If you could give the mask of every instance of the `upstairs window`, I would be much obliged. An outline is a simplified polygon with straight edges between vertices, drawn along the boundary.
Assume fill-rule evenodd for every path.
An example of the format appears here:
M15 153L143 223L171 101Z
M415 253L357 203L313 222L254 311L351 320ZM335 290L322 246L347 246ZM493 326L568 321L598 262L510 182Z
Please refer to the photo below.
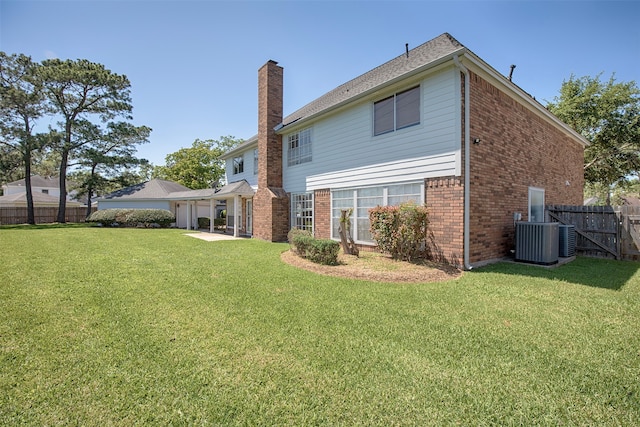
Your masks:
M312 147L311 128L308 128L288 136L288 148L287 152L288 166L291 166L312 161Z
M234 175L239 174L244 172L244 164L243 157L241 156L239 157L235 157L233 160L233 173Z
M415 125L420 124L420 86L415 87L398 93L374 103L374 135L378 135Z

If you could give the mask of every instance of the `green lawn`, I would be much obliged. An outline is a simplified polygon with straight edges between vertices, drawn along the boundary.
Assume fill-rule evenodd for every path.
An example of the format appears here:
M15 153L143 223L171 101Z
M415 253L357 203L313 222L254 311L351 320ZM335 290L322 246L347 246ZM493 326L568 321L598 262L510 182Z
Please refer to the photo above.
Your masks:
M504 263L470 272L454 282L416 284L385 284L319 276L282 263L278 255L289 246L253 240L207 242L185 236L178 230L113 229L48 227L0 227L0 425L339 425L640 425L640 264L583 258L554 270Z

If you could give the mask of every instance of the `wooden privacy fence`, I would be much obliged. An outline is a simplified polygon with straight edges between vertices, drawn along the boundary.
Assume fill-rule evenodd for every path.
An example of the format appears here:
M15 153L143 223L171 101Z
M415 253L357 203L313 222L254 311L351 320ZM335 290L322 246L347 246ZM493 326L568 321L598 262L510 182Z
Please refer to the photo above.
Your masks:
M557 221L564 224L575 226L576 236L576 250L583 255L636 261L640 260L640 206L576 206L552 205L547 207L547 212L551 221Z
M0 225L22 224L27 223L27 207L0 207ZM52 223L57 221L58 207L34 207L34 215L36 224L47 223ZM87 207L67 207L65 211L65 218L66 222L85 222ZM97 208L93 207L92 210L93 213Z

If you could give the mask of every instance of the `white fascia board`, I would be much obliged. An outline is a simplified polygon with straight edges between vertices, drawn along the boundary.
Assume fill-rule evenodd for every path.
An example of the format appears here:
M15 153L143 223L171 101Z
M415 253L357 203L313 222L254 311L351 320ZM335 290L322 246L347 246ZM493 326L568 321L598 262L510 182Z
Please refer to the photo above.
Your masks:
M558 127L568 136L577 140L581 145L586 146L590 145L589 141L569 126L563 122L548 110L539 102L518 86L510 81L496 70L470 51L466 50L464 54L461 58L461 61L464 65L475 73L480 75L489 81L495 86L503 88L506 94L513 94L534 112L546 119L551 121Z

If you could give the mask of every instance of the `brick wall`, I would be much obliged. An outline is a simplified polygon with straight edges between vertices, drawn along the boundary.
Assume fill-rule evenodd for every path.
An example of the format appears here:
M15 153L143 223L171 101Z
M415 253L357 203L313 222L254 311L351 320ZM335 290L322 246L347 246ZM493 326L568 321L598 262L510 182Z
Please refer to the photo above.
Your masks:
M514 246L514 212L521 212L523 221L527 219L529 187L537 187L545 189L545 204L583 204L583 147L542 118L479 76L470 72L470 136L472 141L478 137L481 142L470 146L470 205L470 263L506 257Z
M314 191L314 234L316 238L325 239L331 239L331 196L330 189L323 189Z
M463 250L464 246L463 237L464 188L461 177L452 177L425 179L425 198L429 211L430 247L432 253L436 260L458 266L463 266Z

